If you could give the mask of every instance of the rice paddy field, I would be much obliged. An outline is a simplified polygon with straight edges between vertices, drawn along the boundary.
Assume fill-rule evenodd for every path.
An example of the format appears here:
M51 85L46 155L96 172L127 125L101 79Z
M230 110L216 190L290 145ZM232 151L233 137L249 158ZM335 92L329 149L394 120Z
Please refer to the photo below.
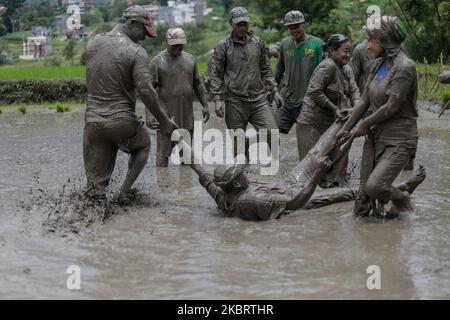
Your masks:
M0 80L6 80L29 79L41 79L64 78L80 78L85 77L85 66L78 65L70 66L39 66L41 67L32 66L21 67L13 65L0 68Z

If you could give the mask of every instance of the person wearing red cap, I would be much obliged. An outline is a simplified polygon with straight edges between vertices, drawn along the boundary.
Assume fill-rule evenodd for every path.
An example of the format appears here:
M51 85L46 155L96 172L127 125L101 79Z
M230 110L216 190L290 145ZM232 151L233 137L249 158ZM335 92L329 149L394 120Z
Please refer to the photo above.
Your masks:
M85 55L87 64L86 76L88 92L83 143L84 162L88 188L87 195L103 198L114 168L118 149L130 154L129 168L118 198L120 202L128 203L133 198L132 186L146 164L150 148L150 138L148 130L135 112L136 98L136 91L148 110L159 120L161 132L169 136L177 126L162 110L157 93L151 84L151 79L148 56L144 48L139 45L139 41L143 41L147 37L156 37L150 18L146 11L141 6L131 6L125 10L119 22L110 32L96 35L88 42Z

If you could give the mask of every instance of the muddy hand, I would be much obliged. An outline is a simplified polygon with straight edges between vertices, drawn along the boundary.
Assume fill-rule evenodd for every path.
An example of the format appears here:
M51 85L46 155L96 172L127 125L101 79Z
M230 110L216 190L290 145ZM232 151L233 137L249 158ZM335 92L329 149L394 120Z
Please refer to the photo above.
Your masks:
M215 103L215 114L220 118L224 118L224 102L221 100L216 100Z
M210 113L208 107L206 107L208 106L204 107L202 111L203 115L204 123L207 123L210 118Z
M318 166L318 169L323 171L327 171L331 167L333 163L332 162L328 157L329 156L323 156L319 158L318 158L317 162Z
M350 132L346 131L341 131L337 134L336 138L337 144L338 146L342 146L345 143L350 139L352 138L352 136Z
M167 122L165 126L160 126L161 133L167 136L170 136L174 130L179 128L177 124L175 123L174 118L175 117L171 117Z
M277 108L281 107L283 103L283 100L279 92L277 90L275 93L274 91L273 97L273 101L275 104Z

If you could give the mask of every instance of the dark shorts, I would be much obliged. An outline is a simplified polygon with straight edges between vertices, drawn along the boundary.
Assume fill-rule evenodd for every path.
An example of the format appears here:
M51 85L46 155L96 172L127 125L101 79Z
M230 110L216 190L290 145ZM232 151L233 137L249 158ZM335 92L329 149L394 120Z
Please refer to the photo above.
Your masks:
M115 164L117 153L119 149L129 154L141 150L149 151L150 147L150 138L149 131L141 122L126 119L128 120L118 121L111 123L87 123L84 128L83 147L84 162L88 185L95 185L103 187L107 186L111 177Z
M295 124L297 119L300 114L301 110L301 108L297 107L292 107L282 104L284 105L274 111L274 116L278 127L281 133L286 134L288 134L293 125Z

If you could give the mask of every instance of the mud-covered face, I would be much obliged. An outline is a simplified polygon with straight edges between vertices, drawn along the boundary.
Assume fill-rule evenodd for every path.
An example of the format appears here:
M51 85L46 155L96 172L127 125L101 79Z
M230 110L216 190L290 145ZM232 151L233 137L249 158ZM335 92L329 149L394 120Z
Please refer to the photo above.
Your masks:
M331 49L331 54L333 59L338 65L342 66L348 64L349 61L351 57L351 45L350 41L345 41L347 42L342 43L340 47L339 48L335 50Z
M368 47L372 54L375 59L381 57L384 52L384 49L379 42L374 39L370 37L369 36L368 43Z
M173 56L177 57L181 55L184 48L184 46L183 44L169 45L167 43L167 51Z
M288 29L292 37L296 40L300 40L304 38L305 36L305 23L300 23L296 24L293 24L288 26Z
M248 30L249 26L248 22L244 21L242 21L236 24L232 24L233 31L235 35L238 39L243 39L246 37Z
M239 190L244 190L248 188L249 181L248 180L247 175L246 177L245 173L241 173L234 179L232 183L233 187Z

